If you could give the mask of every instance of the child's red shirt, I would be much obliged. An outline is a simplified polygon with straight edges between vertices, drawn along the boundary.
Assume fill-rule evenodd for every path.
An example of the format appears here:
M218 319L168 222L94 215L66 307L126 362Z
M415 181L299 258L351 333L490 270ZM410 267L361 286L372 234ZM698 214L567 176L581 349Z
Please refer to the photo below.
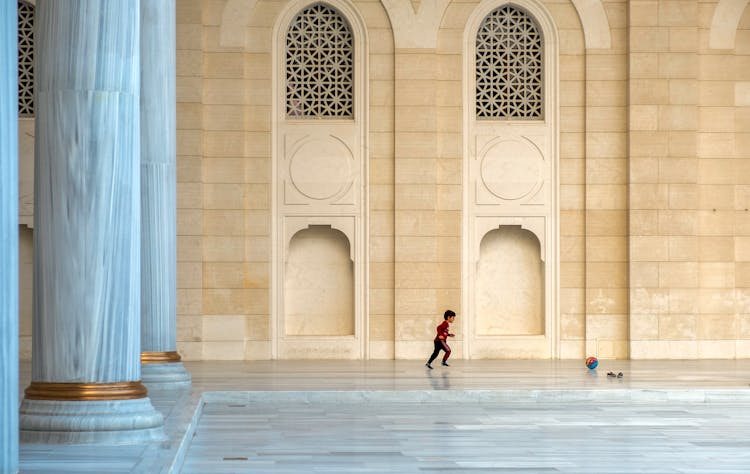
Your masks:
M448 337L450 333L449 330L449 322L446 320L437 326L436 331L437 329L437 334L434 340L434 341L443 340L447 340Z

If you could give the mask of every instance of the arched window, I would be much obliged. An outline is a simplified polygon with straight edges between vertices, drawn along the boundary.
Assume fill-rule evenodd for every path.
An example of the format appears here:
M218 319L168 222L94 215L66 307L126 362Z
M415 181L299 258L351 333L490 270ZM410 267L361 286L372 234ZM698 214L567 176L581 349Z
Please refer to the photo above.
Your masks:
M495 9L484 18L478 30L476 38L476 116L479 119L531 120L544 118L543 75L543 38L538 26L531 16L521 9L513 5L508 4Z
M323 3L315 3L302 10L292 21L286 36L286 114L288 118L347 119L353 118L353 89L354 51L352 30L346 19L335 9Z
M33 67L34 39L34 5L27 2L19 0L18 5L18 109L20 117L34 117L34 71Z

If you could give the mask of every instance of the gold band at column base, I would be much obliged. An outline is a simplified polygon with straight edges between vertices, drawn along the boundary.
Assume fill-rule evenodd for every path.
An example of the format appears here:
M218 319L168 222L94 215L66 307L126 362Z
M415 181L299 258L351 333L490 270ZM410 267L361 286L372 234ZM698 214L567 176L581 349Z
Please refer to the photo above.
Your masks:
M30 385L25 391L25 398L33 400L83 401L93 401L124 400L146 398L148 389L139 381L104 383L59 383L37 382L32 381Z
M152 364L175 363L181 361L181 357L178 352L174 351L167 352L141 352L141 364Z

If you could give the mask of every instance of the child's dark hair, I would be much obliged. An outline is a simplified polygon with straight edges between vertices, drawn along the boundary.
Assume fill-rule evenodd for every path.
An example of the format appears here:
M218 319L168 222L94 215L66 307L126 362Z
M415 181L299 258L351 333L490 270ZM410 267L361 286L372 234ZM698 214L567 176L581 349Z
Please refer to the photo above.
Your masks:
M456 316L455 312L454 312L451 310L446 310L444 314L444 320L446 320L450 317L452 317Z

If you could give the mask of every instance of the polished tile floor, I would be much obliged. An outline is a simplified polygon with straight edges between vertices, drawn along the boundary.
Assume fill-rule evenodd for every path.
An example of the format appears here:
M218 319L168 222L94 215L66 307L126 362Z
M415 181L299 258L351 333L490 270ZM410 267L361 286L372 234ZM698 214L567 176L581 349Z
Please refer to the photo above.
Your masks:
M448 472L621 473L750 472L750 407L746 404L700 404L685 402L647 404L570 402L518 403L396 403L392 402L346 403L334 401L311 403L208 403L204 409L181 472L187 474L218 473L275 473L332 472L365 473L385 472L404 473Z
M152 446L69 446L21 445L22 472L49 473L76 472L183 472L187 473L258 472L598 472L697 472L750 473L750 361L602 361L598 370L590 371L579 361L455 361L451 367L429 371L418 361L266 361L185 363L195 379L191 393L150 392L154 405L166 414L168 441ZM21 386L28 384L29 366L21 366ZM624 373L620 379L605 376L608 371Z

